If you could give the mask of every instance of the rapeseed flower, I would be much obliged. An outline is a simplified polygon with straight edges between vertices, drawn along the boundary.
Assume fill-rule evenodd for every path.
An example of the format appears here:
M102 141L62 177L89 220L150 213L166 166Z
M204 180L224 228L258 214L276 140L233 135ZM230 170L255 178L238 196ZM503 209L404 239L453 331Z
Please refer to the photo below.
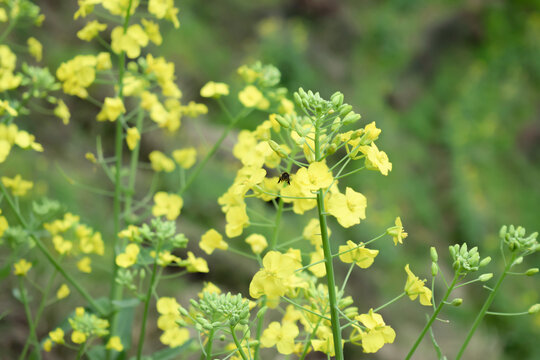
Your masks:
M428 288L424 286L425 280L421 280L416 276L412 272L409 268L409 264L405 265L405 270L408 275L404 290L411 300L415 300L419 296L420 303L425 306L431 306L432 291Z
M63 100L59 99L58 100L57 105L54 110L54 115L58 117L62 120L64 125L68 125L69 123L70 117L71 115L69 109L66 105Z
M199 244L200 248L208 254L208 255L212 254L215 249L228 250L228 244L223 240L223 236L218 232L214 229L209 229L206 233L202 235L201 240Z
M62 284L58 290L57 289L56 298L60 300L65 298L70 295L70 290L67 284Z
M217 98L229 95L229 87L227 84L223 83L210 81L203 86L200 91L200 95L203 97L210 98L210 97Z
M175 194L171 194L164 192L159 192L154 195L154 202L155 204L152 208L152 213L154 217L165 216L169 220L175 220L180 214L183 204L183 199L179 196Z
M97 118L98 121L103 121L107 120L112 122L116 120L122 114L126 112L122 99L118 97L114 98L106 97L104 101L104 104L100 112L98 113Z
M404 230L400 217L397 217L395 221L395 226L387 229L387 234L391 235L396 246L399 242L401 244L403 243L403 239L405 239L408 235Z
M104 31L107 27L107 25L99 22L100 21L95 20L88 22L82 29L77 32L77 37L82 40L86 41L90 41L100 33L98 32Z
M343 227L347 228L360 223L360 220L366 218L365 212L367 205L367 200L364 195L355 191L351 188L347 186L345 195L339 192L332 192L330 197L327 201L327 209L330 214L334 216Z
M120 338L119 336L112 336L107 343L105 348L107 349L111 349L116 351L119 352L123 351L124 348Z
M28 48L29 52L38 62L42 60L42 56L43 48L42 44L36 39L34 37L30 37L27 41Z
M359 246L352 241L348 239L347 245L339 246L339 257L342 262L347 263L351 263L353 262L361 268L368 268L374 262L374 258L378 255L379 251L365 248L363 244Z
M295 345L294 339L298 336L299 332L298 327L294 323L290 322L283 322L282 324L275 322L270 323L267 329L265 329L263 333L261 338L261 342L262 346L267 347L272 347L276 346L279 353L286 355L293 353Z
M25 259L23 258L18 261L18 262L14 264L14 275L19 276L26 276L28 272L31 268L33 264L29 262Z
M182 168L186 169L190 168L195 164L196 160L197 152L195 148L191 147L189 148L179 149L175 150L172 152L172 156L178 165L179 164Z
M159 151L155 150L150 153L149 157L152 167L155 172L171 172L175 169L175 165L173 161L163 153Z
M12 194L15 196L22 196L26 195L29 190L33 188L33 182L22 179L21 175L17 174L14 178L3 177L1 178L3 185L7 188L11 189Z
M254 254L259 254L261 253L267 248L268 244L266 239L263 235L259 234L252 234L246 238L245 242L249 244Z
M359 331L362 342L362 346L365 353L374 353L384 346L385 343L393 343L396 335L394 330L390 326L386 325L381 315L373 312L373 309L370 309L369 313L356 316L355 319L361 322L366 327L366 331L361 330L359 327L355 327L357 331Z
M138 245L134 243L129 243L126 247L124 252L117 255L115 261L116 265L123 268L127 268L135 264L137 260L138 255L140 251L140 249Z
M127 28L125 34L122 26L118 26L113 29L111 33L111 47L114 52L118 54L125 52L128 57L133 59L139 56L141 52L141 47L146 47L150 38L138 23Z
M190 251L188 251L187 256L188 254L188 258L184 261L186 264L186 268L188 272L195 272L208 273L209 271L208 265L205 259L198 257L197 257Z
M136 127L132 127L127 129L126 140L127 145L130 150L134 150L138 143L140 139L140 134L137 128Z
M263 268L258 271L254 276L249 287L250 296L254 298L258 298L265 295L270 299L275 299L284 295L294 280L294 274L296 269L299 268L297 259L288 254L283 254L276 251L270 251L263 257Z
M256 87L252 85L247 85L243 90L238 93L238 98L243 105L248 108L256 108L261 110L265 110L269 108L270 102L264 96Z

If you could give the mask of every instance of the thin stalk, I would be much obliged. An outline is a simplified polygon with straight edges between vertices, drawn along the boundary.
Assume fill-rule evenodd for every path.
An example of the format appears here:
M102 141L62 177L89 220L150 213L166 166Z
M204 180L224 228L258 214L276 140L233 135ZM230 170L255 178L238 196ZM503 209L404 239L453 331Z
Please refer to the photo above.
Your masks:
M89 294L74 278L65 271L48 250L42 241L32 233L29 233L30 238L32 239L38 248L59 273L65 278L67 282L71 284L80 294L101 316L105 316L106 312ZM0 189L19 222L26 230L30 231L28 224L26 222L16 207L2 182L0 182Z
M454 288L459 278L458 274L455 274L454 278L440 302L432 315L422 331L411 349L405 358L406 360L410 359L419 345L426 333L430 328L434 321L445 304L445 302Z
M124 207L125 217L129 223L132 210L132 202L135 190L135 184L138 162L139 158L140 144L140 139L131 153L130 166L128 184L128 190L125 196L125 202ZM142 126L144 117L144 111L139 111L136 121L136 127L139 133L141 133Z
M143 346L145 338L146 323L148 314L149 305L152 293L153 293L155 285L157 272L157 268L158 264L162 241L160 238L156 249L156 254L153 266L151 279L150 283L145 300L145 303L143 315L139 339L137 353L137 360L140 360L142 355Z
M206 346L205 350L201 356L201 360L205 360L204 359L208 360L212 360L212 353L213 339L215 330L213 327L208 336L208 342ZM206 353L206 356L204 356L204 353Z
M35 324L32 320L32 316L25 290L22 275L19 279L19 288L21 296L21 300L23 304L28 323L29 327L30 337L31 342L34 344L37 355L38 353L38 358L41 359L41 354L39 350L39 342L37 341L37 337L36 333ZM21 360L26 357L26 352L28 348L25 345L25 347L19 358Z
M234 327L231 324L230 328L233 339L241 356L243 360L248 360L248 359L242 348L241 344L238 339L236 335Z
M469 331L465 340L456 357L456 360L459 360L462 356L466 348L472 337L486 313L489 307L493 301L502 283L513 263L516 257L514 253L511 259L506 265L504 271L499 278L495 286L489 295L480 311L477 316L470 330Z

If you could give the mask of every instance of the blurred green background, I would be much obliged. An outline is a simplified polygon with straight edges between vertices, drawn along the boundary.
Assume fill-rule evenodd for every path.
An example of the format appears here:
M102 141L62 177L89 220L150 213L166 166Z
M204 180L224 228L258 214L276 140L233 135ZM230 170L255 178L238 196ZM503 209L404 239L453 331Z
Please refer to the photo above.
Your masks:
M183 99L207 103L210 111L204 118L184 119L179 133L173 136L150 135L142 142L142 160L155 148L166 152L190 144L204 150L217 139L226 121L216 106L198 97L199 90L208 80L236 83L236 67L259 60L275 65L282 71L282 84L292 92L300 86L328 97L338 89L363 117L362 126L374 120L382 131L378 146L387 153L394 168L387 178L375 172L364 172L343 181L368 197L367 219L361 224L344 231L332 218L331 223L336 248L347 240L366 241L386 230L399 215L409 235L403 246L395 247L389 239L375 243L381 253L371 269L353 272L349 290L361 312L367 312L401 293L406 277L403 267L408 263L419 278L430 278L429 246L438 248L443 273L451 276L447 245L464 242L479 247L481 255L495 258L488 270L498 274L502 268L498 251L498 230L502 224L524 225L530 232L540 230L540 1L531 0L501 1L424 1L408 0L374 1L303 0L286 1L270 0L188 0L175 2L180 9L180 30L163 25L164 45L158 49L146 49L175 63L178 83L184 94ZM103 175L83 158L86 152L95 150L95 136L101 134L106 152L112 153L113 127L95 123L96 108L78 99L65 96L73 115L71 124L65 127L53 117L31 116L18 124L32 132L47 149L42 156L19 152L11 156L3 172L11 176L17 171L37 182L36 191L58 199L106 236L111 236L111 202L69 186L56 165L74 178L92 184L101 184ZM236 137L231 135L187 195L178 228L191 239L190 248L200 252L196 244L202 233L213 226L222 232L225 220L216 201L231 183L240 164L230 154ZM468 348L467 359L539 359L540 317L487 317ZM38 2L46 16L42 29L32 34L44 44L44 62L53 70L76 54L101 52L98 43L83 43L74 35L84 24L83 20L72 21L76 2L45 0ZM247 294L249 282L257 268L253 263L240 264L238 256L218 252L208 257L211 272L162 289L163 295L173 294L184 301L200 290L200 280L212 281L226 289ZM459 289L454 296L465 298L461 308L447 308L439 318L451 321L434 325L435 337L447 356L454 357L475 314L489 293L477 285ZM395 342L369 358L398 360L408 351L424 324L424 314L428 309L404 299L381 313L398 334ZM505 282L492 307L496 311L519 312L540 301L540 281L534 277ZM2 320L0 332L5 335L12 326L16 329L0 339L0 348L18 348L26 327L22 312L15 322ZM282 234L284 241L297 235L308 219L287 213ZM436 355L427 336L414 358L433 359ZM238 126L252 130L267 117L257 112ZM3 281L0 302L15 308L7 282ZM149 172L141 172L140 193L146 192ZM536 255L526 259L523 269L540 265ZM98 270L88 281L98 283L109 275ZM260 232L250 228L243 236L229 241L239 247L249 232ZM347 348L347 358L361 358L358 349ZM174 180L165 177L159 187L166 189ZM24 39L30 35L23 30L12 37ZM347 268L339 266L337 278L343 278ZM159 335L155 328L147 332L157 340ZM438 286L436 296L444 290ZM100 87L90 91L99 94Z

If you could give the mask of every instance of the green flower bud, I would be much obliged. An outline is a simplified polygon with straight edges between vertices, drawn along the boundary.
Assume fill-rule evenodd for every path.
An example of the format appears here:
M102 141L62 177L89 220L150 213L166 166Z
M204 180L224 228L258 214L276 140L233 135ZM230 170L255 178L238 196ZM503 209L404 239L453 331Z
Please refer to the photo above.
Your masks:
M287 156L287 155L283 149L279 146L279 144L272 140L269 140L267 141L269 145L276 154L282 158L286 158Z
M337 145L333 143L329 145L326 151L327 154L330 155L334 154L335 153L337 149Z
M220 335L219 339L222 343L223 342L226 340L226 337L223 333L222 335Z
M266 312L268 309L268 307L267 306L263 306L258 312L256 316L258 318L259 318L263 317Z
M531 314L535 314L539 312L540 312L540 304L536 303L538 304L535 304L528 309L528 313Z
M518 265L522 263L523 261L523 257L521 256L519 257L514 261L512 265L515 266L513 265Z
M537 268L531 268L529 269L524 273L528 276L532 276L539 272L539 269Z
M436 263L438 260L438 255L435 247L431 247L430 250L430 254L432 262Z
M331 97L332 105L333 103L334 107L338 107L342 105L344 100L344 95L340 92L335 92Z
M489 256L485 258L479 263L479 267L483 267L487 265L491 262L491 256L490 258Z
M431 273L433 277L437 276L438 272L438 268L439 270L437 263L433 262L432 261L431 269Z
M347 297L340 299L339 304L338 302L338 307L342 309L347 307L353 304L354 302L351 296L347 296Z
M339 116L343 118L345 116L351 112L352 110L352 106L347 104L343 104L338 110L339 110Z
M503 225L500 230L499 233L500 238L505 238L507 231L507 226L505 225Z
M493 274L491 273L487 273L480 275L478 278L480 281L485 282L489 280L493 277Z
M344 125L348 125L353 123L357 121L361 118L361 115L353 112L349 112L343 119L343 123Z
M290 127L290 121L286 118L280 115L276 115L278 116L275 116L275 120L279 123L281 127L285 128L285 129Z
M461 298L456 298L451 301L450 305L457 307L461 305L463 303L463 299Z

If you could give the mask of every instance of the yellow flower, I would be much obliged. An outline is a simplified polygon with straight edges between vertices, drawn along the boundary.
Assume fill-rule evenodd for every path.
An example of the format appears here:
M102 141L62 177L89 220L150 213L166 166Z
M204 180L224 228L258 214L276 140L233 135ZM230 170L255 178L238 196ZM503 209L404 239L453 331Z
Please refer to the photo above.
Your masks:
M149 157L152 167L155 172L171 172L175 170L175 165L173 161L163 153L159 151L155 150L150 153Z
M70 113L69 109L63 101L64 100L58 99L57 105L54 110L54 115L62 119L64 125L68 125L69 123L70 117Z
M155 15L159 19L164 18L172 22L175 28L179 28L180 24L177 17L178 9L174 7L174 0L149 0L148 5L148 9L149 13Z
M26 276L28 271L31 269L32 265L33 264L29 262L25 259L23 258L18 261L18 262L14 264L14 274L17 276Z
M204 285L203 289L198 293L198 297L202 299L205 292L206 293L221 294L221 290L216 285L211 282L205 282Z
M286 355L291 354L294 350L295 345L294 340L299 333L299 329L294 323L290 322L285 322L282 324L275 322L270 323L267 329L263 333L261 339L261 343L263 347L271 347L276 346L279 353Z
M306 226L303 231L303 237L311 242L315 246L322 246L322 241L319 218L312 218ZM330 236L331 232L330 228L327 228L328 236Z
M140 134L137 128L136 127L132 127L127 130L126 142L130 150L134 150L138 143L140 139Z
M391 235L396 246L397 246L398 243L402 244L403 242L402 240L406 238L408 235L404 230L400 217L397 217L395 221L395 226L387 229L387 234Z
M174 220L180 215L183 204L183 199L179 196L175 194L169 194L165 192L159 192L154 195L154 201L155 205L153 206L152 211L153 216L157 217L165 215L168 220Z
M127 228L119 232L118 235L119 238L126 238L130 240L130 241L134 241L139 235L140 232L138 227L134 225L129 225Z
M367 199L363 194L356 192L348 186L345 194L337 192L333 192L328 200L328 212L336 218L343 227L347 228L360 223L360 219L366 219L365 211L367 206Z
M64 342L64 332L62 328L56 328L56 329L52 331L48 334L51 340L56 343L61 344L65 343Z
M245 82L249 83L253 83L260 75L258 72L251 68L245 65L241 65L237 70L237 73L242 77Z
M174 73L175 69L174 63L165 61L165 58L161 57L154 58L151 54L148 54L146 58L147 64L146 73L155 75L158 83L162 89L163 95L173 99L168 100L171 100L181 98L182 94L178 88L174 81L175 77ZM180 104L172 103L178 106L178 111L180 108ZM172 106L168 106L168 110L171 111ZM154 121L159 122L154 119Z
M48 339L43 343L43 347L44 351L49 352L52 350L52 346L53 344L51 340L49 339Z
M229 95L229 88L228 84L217 82L210 81L203 86L200 91L200 95L203 97L210 98L210 97L217 98Z
M389 160L387 154L383 151L379 150L373 141L370 146L360 146L359 150L366 155L366 168L372 170L376 170L380 171L383 175L387 176L388 172L392 170L392 164Z
M112 68L112 64L110 54L109 52L101 52L97 55L96 60L96 69L99 70L107 70Z
M139 0L105 0L107 1L99 0L91 0L99 3L113 15L119 15L124 16L126 13L129 5L131 4L131 8L130 13L132 15L134 14L139 4Z
M409 268L409 263L404 267L408 275L404 290L411 300L415 300L419 296L420 303L425 306L431 306L432 291L428 288L424 286L425 280L421 280L416 276L412 272Z
M171 297L163 297L159 298L156 304L156 308L159 314L165 315L167 314L171 314L180 315L179 310L180 305L178 303L176 299Z
M73 243L69 241L64 239L63 237L59 235L55 235L52 240L56 251L61 255L70 253L73 247Z
M137 257L140 251L140 249L138 245L134 243L131 243L126 246L125 252L117 255L115 261L118 266L123 268L127 268L135 264L137 260Z
M299 186L304 187L309 191L314 191L322 188L326 188L330 186L334 180L332 174L324 162L312 162L308 168L300 168L297 172L295 178L295 182L298 182Z
M103 24L96 20L87 23L84 28L77 32L77 37L85 41L90 41L99 34L99 32L103 31L107 28L107 24Z
M241 235L243 231L243 229L249 225L249 218L247 214L245 205L241 206L234 206L229 209L226 213L226 222L227 222L225 230L227 237L232 238Z
M116 351L119 352L123 351L124 348L121 342L121 340L119 336L112 336L109 340L106 345L106 349L111 349Z
M188 169L193 166L196 160L197 153L195 148L191 147L189 148L179 149L175 150L172 152L172 156L177 163L184 169Z
M139 56L141 51L141 47L145 47L148 43L149 37L140 25L136 24L127 28L125 35L123 28L120 26L115 27L111 33L111 47L114 52L118 54L125 52L129 58L135 58Z
M84 273L91 273L92 269L91 268L91 260L90 258L86 256L77 262L77 267L79 270L80 271Z
M4 233L6 229L7 230L9 227L9 225L6 218L4 216L0 216L0 236L1 238ZM0 208L0 210L0 215L2 212Z
M187 342L189 339L189 331L185 328L175 327L170 329L165 330L163 334L160 336L160 340L164 345L168 345L172 348L180 346Z
M98 121L106 121L104 120L114 121L122 114L126 112L122 99L117 97L115 98L105 97L104 104L100 112L98 113L97 118Z
M208 273L209 271L207 263L205 259L196 257L195 256L191 251L188 251L187 256L188 254L188 258L184 261L187 263L186 268L188 272L195 272Z
M228 245L223 239L222 235L214 229L209 229L206 233L202 235L201 240L199 244L200 248L204 251L209 255L212 254L215 249L228 250Z
M369 123L371 124L366 125L363 132L365 137L365 140L370 141L374 141L378 139L379 135L382 131L376 127L376 122Z
M263 95L256 87L252 85L248 85L238 94L238 98L243 105L248 108L254 107L263 110L268 109L270 105L269 101Z
M208 109L206 105L201 103L197 103L193 101L191 101L186 105L181 107L182 113L182 114L186 115L190 117L196 117L200 115L206 114L208 113Z
M83 332L76 330L74 330L71 336L71 339L73 343L77 344L81 344L85 342L87 338L86 334L83 333Z
M36 39L34 37L30 37L27 41L29 52L38 62L41 61L42 57L42 52L43 48L41 43Z
M161 45L162 41L162 37L160 33L159 26L158 24L152 21L147 20L143 18L142 21L143 26L145 31L148 36L150 41L151 41L156 45Z
M373 264L375 258L379 252L378 250L373 250L365 248L363 244L359 246L352 241L348 239L347 245L339 246L339 253L344 253L339 255L340 260L345 263L350 263L354 262L361 268L367 268Z
M88 95L87 88L95 81L95 69L97 62L96 57L89 55L80 55L67 62L61 64L56 73L58 79L62 82L63 90L66 94L75 95L81 98L86 98Z
M250 245L253 253L255 254L259 254L261 253L267 248L268 244L266 239L263 235L257 234L251 234L251 235L247 237L245 241Z
M396 335L394 330L390 326L386 325L381 315L373 312L373 309L370 309L369 313L356 316L355 319L361 322L366 327L366 331L362 331L359 327L355 327L357 331L359 331L361 335L362 345L364 352L369 353L374 353L384 346L385 343L393 343Z
M58 290L56 294L57 298L58 299L60 300L65 298L70 295L70 291L69 287L65 284L62 284Z
M5 100L0 100L0 115L1 115L5 112L14 117L18 115L18 112L12 107L10 105L9 101Z
M317 332L317 339L311 339L311 343L315 351L319 351L325 353L331 357L335 356L335 351L334 340L331 329L326 326L320 326ZM344 340L342 340L342 345L343 347Z
M29 181L23 180L19 174L14 177L15 178L2 177L2 183L6 188L10 188L14 196L24 196L33 186L33 182Z
M283 254L276 251L270 251L263 257L263 268L258 271L254 276L250 284L249 291L251 297L258 298L264 295L267 295L269 299L275 299L283 296L286 292L288 287L293 280L295 270L300 267L297 260L288 254Z
M317 277L324 277L326 274L326 267L324 262L320 262L321 261L325 260L324 253L322 247L318 246L317 246L315 251L310 254L310 264L318 262L320 263L311 266L307 269L311 272Z

